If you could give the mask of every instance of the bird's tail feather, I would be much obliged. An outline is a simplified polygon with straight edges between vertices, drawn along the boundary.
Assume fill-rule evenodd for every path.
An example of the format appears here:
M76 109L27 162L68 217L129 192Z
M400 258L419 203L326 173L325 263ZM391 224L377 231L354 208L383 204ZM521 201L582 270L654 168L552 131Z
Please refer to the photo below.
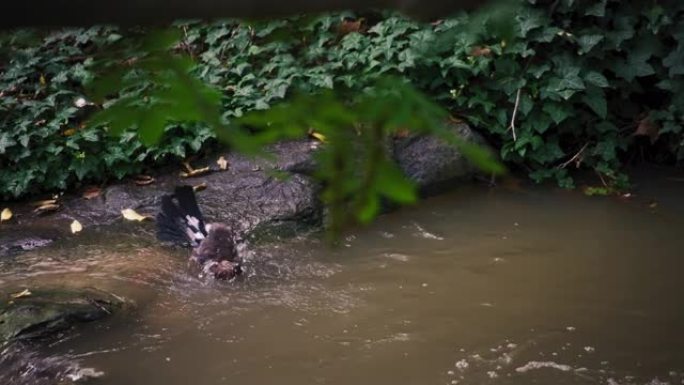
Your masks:
M174 195L166 195L162 197L161 209L157 217L157 238L160 240L195 247L206 237L207 233L203 217L197 203L193 189L189 186L180 186L175 189Z

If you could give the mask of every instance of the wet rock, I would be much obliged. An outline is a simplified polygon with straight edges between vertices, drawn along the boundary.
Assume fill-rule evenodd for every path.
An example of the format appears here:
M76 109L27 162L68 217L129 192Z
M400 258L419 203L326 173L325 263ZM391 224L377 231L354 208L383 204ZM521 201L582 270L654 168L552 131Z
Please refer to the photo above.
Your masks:
M124 183L106 187L99 197L91 200L75 199L64 203L64 208L58 215L64 219L76 219L86 226L108 224L121 219L121 210L131 208L142 214L155 216L159 209L161 196L172 192L175 186L181 184L197 185L206 184L207 188L198 193L198 201L208 221L218 221L232 224L245 234L290 234L320 223L321 207L316 195L317 186L306 174L314 169L313 153L318 146L317 142L307 140L283 142L270 146L264 158L251 158L236 154L224 154L229 166L227 171L216 170L203 176L188 178L179 178L177 171L159 176L154 184L140 187L132 183ZM294 173L284 177L277 172ZM204 166L198 161L197 168Z
M104 374L96 369L81 367L79 363L71 358L60 356L49 356L39 353L37 349L29 344L21 343L13 343L0 349L0 383L16 385L52 385L72 383L87 379L100 377Z
M44 289L32 293L27 296L0 303L0 346L14 340L21 340L34 339L47 336L55 332L70 328L73 324L92 321L104 318L123 305L123 300L112 294L93 289L71 290L58 289L50 291Z
M186 179L179 176L179 169L165 171L155 177L157 182L146 186L138 186L133 183L121 183L104 188L98 197L88 200L76 196L64 198L59 212L48 217L62 228L68 228L68 224L75 219L87 227L110 224L121 220L121 210L131 208L145 215L155 216L159 209L161 196L172 191L176 185L185 184L195 185L206 184L207 188L198 194L200 204L208 221L218 221L232 224L247 236L258 236L263 234L290 235L322 223L323 209L317 195L319 188L310 176L315 168L315 153L322 144L311 140L279 142L265 149L268 157L252 158L237 154L217 154L213 157L192 164L197 168L209 166L213 172L200 176ZM423 191L440 192L452 182L472 175L477 170L462 155L458 150L436 138L427 136L411 136L404 138L396 138L389 143L388 150L408 176L417 183ZM451 124L451 128L466 141L482 143L482 139L465 124ZM226 158L229 167L226 171L219 170L214 162L220 155ZM290 175L283 179L282 174Z
M395 160L410 179L417 183L421 190L434 193L449 187L454 182L473 176L478 170L473 164L469 162L457 148L433 136L410 136L405 138L398 138L394 140L393 155ZM467 142L485 145L484 140L467 125L460 123L449 123L449 128L453 130L456 134Z
M0 240L0 257L4 257L13 255L25 251L29 251L37 248L46 246L53 242L53 239L38 237L31 236L27 237L23 237L18 239L8 241L4 241Z
M27 251L46 246L57 240L60 236L59 232L52 228L33 227L29 228L25 226L4 226L0 234L0 258L11 256Z
M293 175L284 180L269 176L267 172L258 171L235 178L217 179L213 180L213 188L207 190L200 195L201 204L202 208L208 217L218 219L223 222L231 223L245 233L252 235L272 234L291 235L299 230L320 224L321 206L317 198L317 187L313 181L303 175Z

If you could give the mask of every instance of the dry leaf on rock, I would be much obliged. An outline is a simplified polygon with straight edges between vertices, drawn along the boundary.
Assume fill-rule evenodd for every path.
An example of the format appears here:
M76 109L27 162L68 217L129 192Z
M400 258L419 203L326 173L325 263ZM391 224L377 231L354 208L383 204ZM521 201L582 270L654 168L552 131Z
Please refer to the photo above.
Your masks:
M45 200L37 201L31 203L32 206L37 207L49 205L57 204L57 199L49 199Z
M209 167L203 167L205 168L195 169L191 170L193 171L185 172L181 172L180 175L181 177L186 178L204 175L205 174L211 171Z
M34 213L40 214L44 214L49 213L56 211L61 207L59 204L53 203L47 203L42 205L41 205L34 209Z
M83 198L88 200L96 198L101 195L101 189L98 187L89 187L82 193Z
M318 132L314 131L310 131L309 134L311 137L323 143L325 143L327 142L327 138L322 134Z
M123 217L128 220L131 221L140 221L138 222L145 220L149 218L149 216L144 216L136 212L135 210L131 209L125 209L121 211Z
M70 228L72 233L74 233L74 234L79 232L82 231L83 227L82 226L78 220L75 220L71 223Z
M228 166L228 162L225 158L224 156L221 156L216 162L218 166L221 170L227 170Z
M151 184L155 182L155 178L152 177L148 175L139 175L135 177L134 182L135 184L139 186L143 186Z
M9 208L4 208L0 214L0 222L8 221L13 217L13 213L12 212Z
M207 184L205 183L201 183L201 184L193 186L193 190L196 192L198 192L206 189L207 188Z
M10 295L11 298L13 299L17 299L25 297L31 296L32 294L29 289L24 289L23 291L11 294Z

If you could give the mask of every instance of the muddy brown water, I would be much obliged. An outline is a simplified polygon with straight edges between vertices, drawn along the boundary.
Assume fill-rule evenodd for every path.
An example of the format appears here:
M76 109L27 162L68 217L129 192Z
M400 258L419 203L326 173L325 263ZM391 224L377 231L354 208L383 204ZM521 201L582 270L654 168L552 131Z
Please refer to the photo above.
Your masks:
M537 188L517 190L469 187L384 216L371 226L346 234L342 247L332 250L314 236L254 248L247 277L231 283L203 282L187 274L184 251L157 246L149 229L139 228L132 232L86 231L77 238L0 262L0 286L3 292L28 287L57 285L94 286L115 292L135 302L135 309L102 322L89 324L45 348L45 354L67 356L104 373L94 384L258 384L645 384L684 384L684 310L682 270L684 255L684 220L681 200L684 184L674 180L648 192L659 198L657 206L644 199L587 198L578 193Z

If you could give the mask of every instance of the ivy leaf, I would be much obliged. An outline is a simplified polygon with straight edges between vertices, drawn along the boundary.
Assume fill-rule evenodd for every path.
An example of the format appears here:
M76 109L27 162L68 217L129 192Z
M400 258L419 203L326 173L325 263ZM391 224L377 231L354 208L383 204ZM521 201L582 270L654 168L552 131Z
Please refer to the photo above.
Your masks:
M529 127L532 131L540 134L544 134L551 126L554 120L546 113L538 111L530 115L525 123L525 126Z
M604 39L604 35L592 34L590 35L583 35L579 37L577 41L580 47L579 51L578 51L580 55L585 54L589 52L599 43Z
M663 59L663 65L669 69L669 76L673 77L677 75L684 75L684 42L678 45L677 49L672 51L667 57Z
M17 142L11 138L9 133L5 132L4 131L0 137L0 154L5 154L7 149L8 148L15 145Z
M545 64L537 65L531 65L529 69L530 75L531 73L534 77L534 78L538 79L547 72L551 70L551 66L547 63L543 63Z
M604 17L606 8L607 0L601 0L590 6L585 10L585 15L589 16Z
M631 52L627 55L627 58L616 61L613 69L616 75L623 78L629 82L633 81L637 77L643 77L655 74L655 70L652 65L648 62L653 55L654 51L653 47L649 44L651 40L643 38L638 43Z
M607 103L604 92L598 88L592 88L582 97L582 101L594 111L600 118L605 119L607 115Z
M548 102L543 105L542 111L547 112L555 124L559 124L571 115L572 111L570 107L565 103Z
M530 155L532 157L538 162L543 164L547 164L555 162L562 158L565 154L559 145L558 140L550 140L552 141L547 141L542 145L532 151Z
M83 139L90 142L97 142L99 139L98 135L96 131L87 130L83 130L80 134Z
M609 83L606 77L602 74L596 71L590 71L584 76L584 80L588 83L598 87L605 88L609 86Z
M633 81L637 77L642 77L651 75L655 73L654 68L647 62L645 58L641 58L629 57L631 58L620 60L615 64L614 71L617 76L621 77L629 82Z
M519 34L523 38L527 36L528 32L544 25L545 23L545 19L543 13L539 10L528 8L524 8L517 17L518 22Z

